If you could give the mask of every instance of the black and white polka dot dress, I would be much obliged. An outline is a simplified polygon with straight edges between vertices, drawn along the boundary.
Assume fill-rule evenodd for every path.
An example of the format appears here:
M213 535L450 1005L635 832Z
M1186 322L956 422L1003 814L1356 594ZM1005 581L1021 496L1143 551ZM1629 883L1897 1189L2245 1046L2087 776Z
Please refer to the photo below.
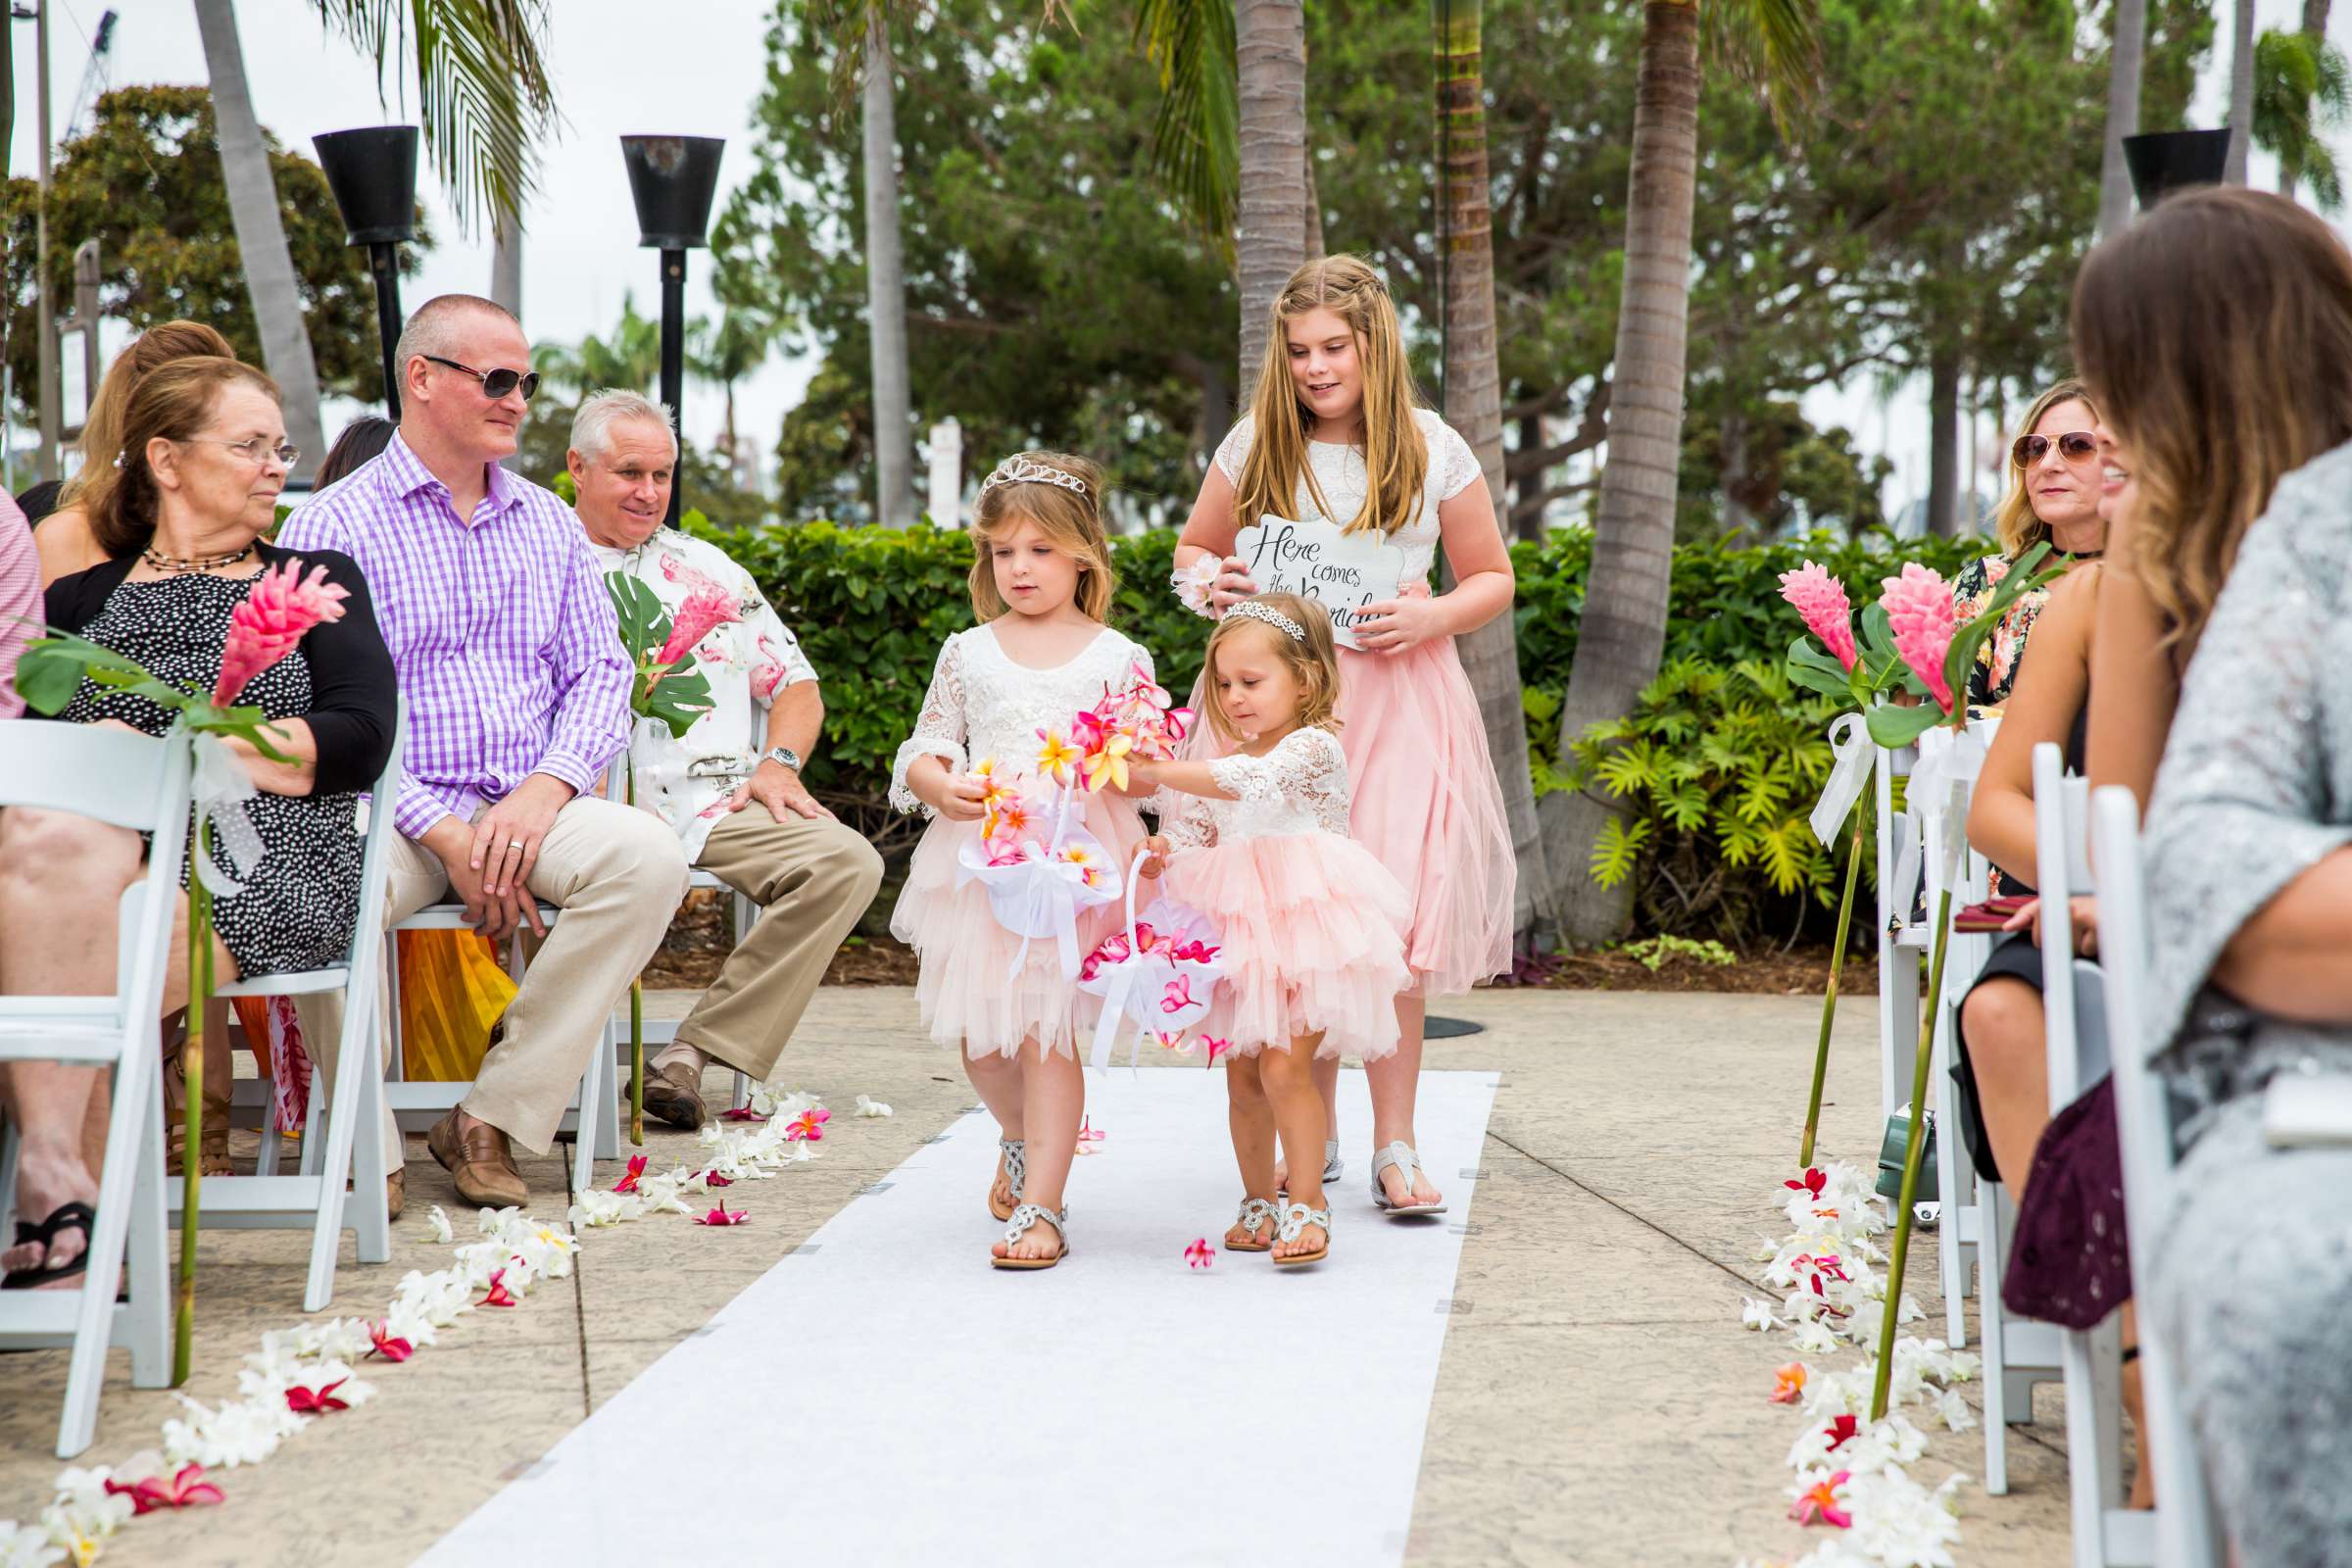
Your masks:
M266 851L261 860L238 871L216 850L216 860L245 885L238 896L214 903L215 929L244 978L340 965L347 956L360 899L364 843L357 829L361 797L351 793L295 797L262 793L244 807ZM141 664L158 676L209 691L217 680L232 610L250 594L254 578L233 579L198 573L119 584L79 634ZM239 700L276 718L304 716L313 707L312 671L305 648L296 651L251 680ZM110 691L86 681L59 717L73 723L114 718L151 735L163 735L174 715L147 699Z

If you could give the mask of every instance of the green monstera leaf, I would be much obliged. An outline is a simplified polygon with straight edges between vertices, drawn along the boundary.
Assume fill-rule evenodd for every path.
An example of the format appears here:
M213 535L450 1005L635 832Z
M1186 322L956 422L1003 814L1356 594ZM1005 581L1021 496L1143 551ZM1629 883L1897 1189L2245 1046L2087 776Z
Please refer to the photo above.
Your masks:
M651 588L629 573L616 570L607 574L607 588L613 603L622 643L635 668L630 707L636 716L664 723L675 739L682 739L689 729L713 705L709 680L695 665L691 654L673 665L660 665L654 661L672 631L672 619Z

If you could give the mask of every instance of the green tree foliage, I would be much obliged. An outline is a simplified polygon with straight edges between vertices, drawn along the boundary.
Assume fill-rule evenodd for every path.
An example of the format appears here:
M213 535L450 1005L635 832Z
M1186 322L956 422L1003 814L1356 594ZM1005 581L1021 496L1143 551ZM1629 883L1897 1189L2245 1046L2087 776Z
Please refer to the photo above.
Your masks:
M1035 0L940 0L926 25L895 40L902 83L897 121L913 402L918 429L951 413L961 420L974 466L992 465L1003 452L1051 443L1102 460L1130 502L1158 513L1189 502L1199 471L1193 457L1229 409L1235 292L1211 242L1188 228L1145 172L1157 93L1155 70L1131 49L1122 10L1098 0L1067 6L1071 25L1043 31ZM867 399L859 119L830 86L835 41L799 0L782 0L769 35L769 75L757 107L756 170L714 225L723 298L752 304L783 326L786 342L823 357L807 401L789 416L776 452L786 511L847 510L871 493L872 414Z
M2352 70L2341 51L2309 33L2271 30L2260 35L2256 51L2252 140L2281 161L2281 190L2291 195L2297 183L2308 184L2319 208L2331 215L2342 210L2343 194L2340 173L2326 132L2341 125L2352 109Z
M100 241L100 311L141 329L163 320L187 318L217 327L248 363L262 364L261 346L228 212L209 93L202 87L134 85L100 97L91 129L59 148L50 199L51 283L60 302L73 300L73 250L86 238ZM373 290L364 252L346 245L343 223L318 166L272 143L270 153L283 221L322 387L367 402L381 400L382 384ZM17 177L6 184L7 358L19 389L35 386L35 182ZM403 271L415 271L417 252L430 246L419 212L419 241L403 251Z

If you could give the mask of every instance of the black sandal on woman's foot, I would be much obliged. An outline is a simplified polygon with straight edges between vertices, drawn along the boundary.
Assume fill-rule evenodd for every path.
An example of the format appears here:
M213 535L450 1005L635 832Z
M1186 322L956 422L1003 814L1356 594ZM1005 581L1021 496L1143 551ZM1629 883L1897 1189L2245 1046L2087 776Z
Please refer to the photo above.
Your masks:
M14 1246L38 1245L44 1249L41 1264L8 1274L0 1283L0 1290L28 1290L85 1273L87 1267L96 1214L90 1203L72 1201L60 1206L38 1225L21 1221L16 1225ZM54 1269L46 1267L53 1242L60 1231L79 1229L84 1237L84 1248L71 1262Z

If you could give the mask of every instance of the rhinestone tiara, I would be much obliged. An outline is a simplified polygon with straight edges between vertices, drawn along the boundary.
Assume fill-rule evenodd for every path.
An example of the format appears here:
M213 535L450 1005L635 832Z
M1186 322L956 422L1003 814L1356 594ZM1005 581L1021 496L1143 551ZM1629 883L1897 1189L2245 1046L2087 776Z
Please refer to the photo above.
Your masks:
M992 489L1001 485L1020 483L1046 483L1068 489L1083 498L1089 496L1089 488L1085 481L1060 469L1035 462L1025 455L1016 455L1001 464L981 482L978 494L984 496Z
M1306 630L1297 621L1266 605L1253 600L1236 602L1226 612L1227 618L1237 616L1254 619L1280 630L1296 641L1305 642Z

